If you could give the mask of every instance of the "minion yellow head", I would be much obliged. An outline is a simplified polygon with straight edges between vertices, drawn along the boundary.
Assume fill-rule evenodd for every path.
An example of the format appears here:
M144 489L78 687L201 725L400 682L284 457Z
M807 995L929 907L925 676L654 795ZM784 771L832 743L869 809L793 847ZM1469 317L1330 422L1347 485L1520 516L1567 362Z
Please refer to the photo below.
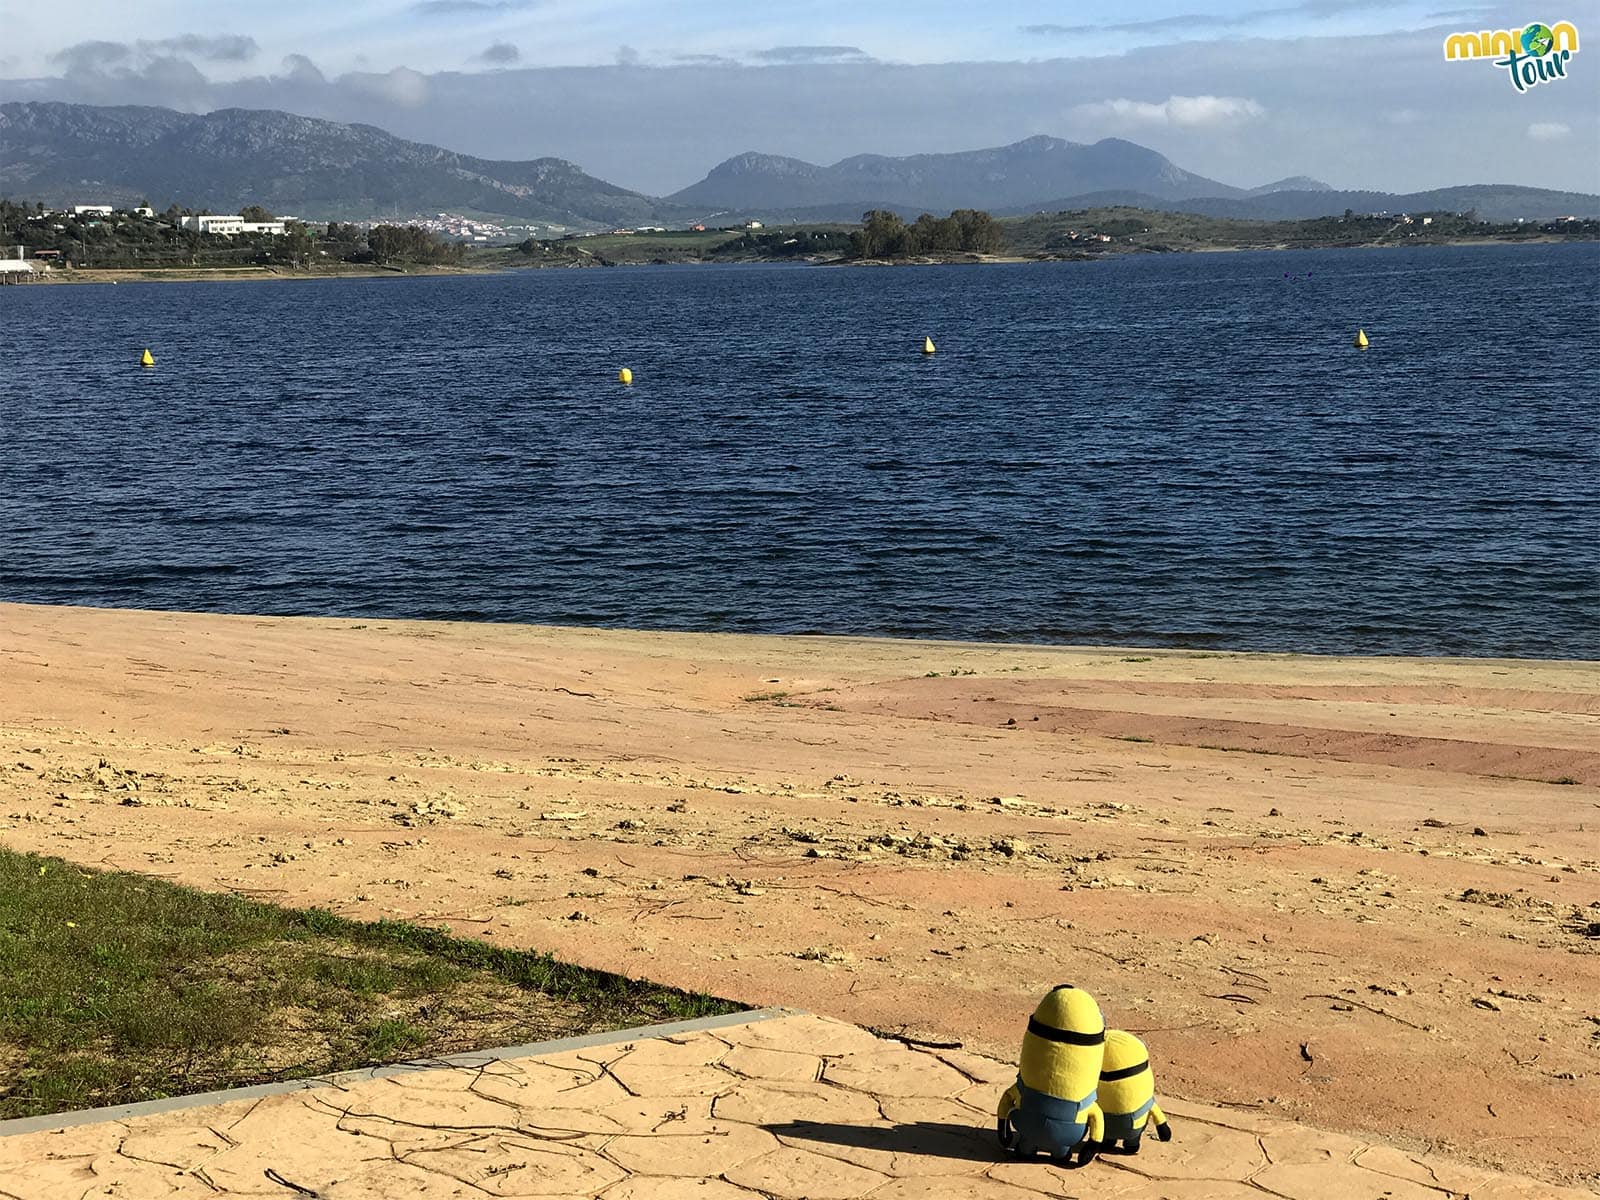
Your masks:
M1093 1095L1100 1075L1106 1024L1092 995L1067 983L1055 987L1040 1002L1029 1021L1019 1059L1019 1074L1026 1087L1063 1099L1082 1100Z
M1122 1030L1108 1029L1105 1035L1103 1069L1107 1073L1126 1070L1139 1064L1148 1064L1148 1052L1143 1042L1136 1036Z

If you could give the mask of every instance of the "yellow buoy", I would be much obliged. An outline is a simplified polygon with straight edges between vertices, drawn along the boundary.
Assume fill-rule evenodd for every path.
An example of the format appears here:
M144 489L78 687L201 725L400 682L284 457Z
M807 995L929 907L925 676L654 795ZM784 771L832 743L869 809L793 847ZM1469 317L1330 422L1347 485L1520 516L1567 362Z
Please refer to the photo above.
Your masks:
M625 385L630 385L633 381L633 374L629 368L625 367L619 370L617 378L619 382Z
M936 349L935 345L930 337L925 337L922 350L924 354L930 355L935 353Z
M149 349L147 348L143 350L140 361L142 366L149 367L153 366L155 361Z
M1356 348L1365 349L1369 347L1369 341L1363 329L1358 329L1358 332L1354 339L1353 344Z

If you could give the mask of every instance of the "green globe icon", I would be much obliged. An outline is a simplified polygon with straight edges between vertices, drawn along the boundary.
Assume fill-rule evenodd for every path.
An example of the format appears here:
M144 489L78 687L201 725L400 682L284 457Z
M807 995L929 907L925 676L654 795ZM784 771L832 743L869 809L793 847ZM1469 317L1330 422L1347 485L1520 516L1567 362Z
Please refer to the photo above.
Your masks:
M1549 53L1554 44L1554 34L1548 26L1540 23L1533 23L1525 28L1520 38L1524 51L1531 56L1543 56Z

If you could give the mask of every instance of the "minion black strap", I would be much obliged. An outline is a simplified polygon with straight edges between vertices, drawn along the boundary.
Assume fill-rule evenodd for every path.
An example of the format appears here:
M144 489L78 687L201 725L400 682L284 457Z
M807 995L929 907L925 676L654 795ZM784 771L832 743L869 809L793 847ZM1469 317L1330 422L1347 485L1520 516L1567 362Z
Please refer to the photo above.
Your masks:
M1105 1038L1105 1029L1092 1033L1058 1029L1044 1024L1035 1017L1030 1017L1028 1024L1028 1032L1043 1039L1059 1043L1084 1046L1103 1045Z
M1132 1065L1111 1071L1103 1071L1099 1077L1102 1082L1116 1081L1133 1077L1146 1070L1149 1065L1148 1058Z

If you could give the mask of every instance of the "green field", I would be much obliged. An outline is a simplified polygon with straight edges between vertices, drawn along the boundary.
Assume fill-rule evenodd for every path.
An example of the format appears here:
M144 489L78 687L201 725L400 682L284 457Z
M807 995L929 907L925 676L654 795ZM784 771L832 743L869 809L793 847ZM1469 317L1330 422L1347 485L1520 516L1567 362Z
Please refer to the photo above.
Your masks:
M395 922L359 923L319 909L287 909L235 895L202 892L140 875L86 870L62 860L0 849L0 1105L0 1119L145 1100L730 1011L738 1005L558 962L546 955L457 938L445 930Z

